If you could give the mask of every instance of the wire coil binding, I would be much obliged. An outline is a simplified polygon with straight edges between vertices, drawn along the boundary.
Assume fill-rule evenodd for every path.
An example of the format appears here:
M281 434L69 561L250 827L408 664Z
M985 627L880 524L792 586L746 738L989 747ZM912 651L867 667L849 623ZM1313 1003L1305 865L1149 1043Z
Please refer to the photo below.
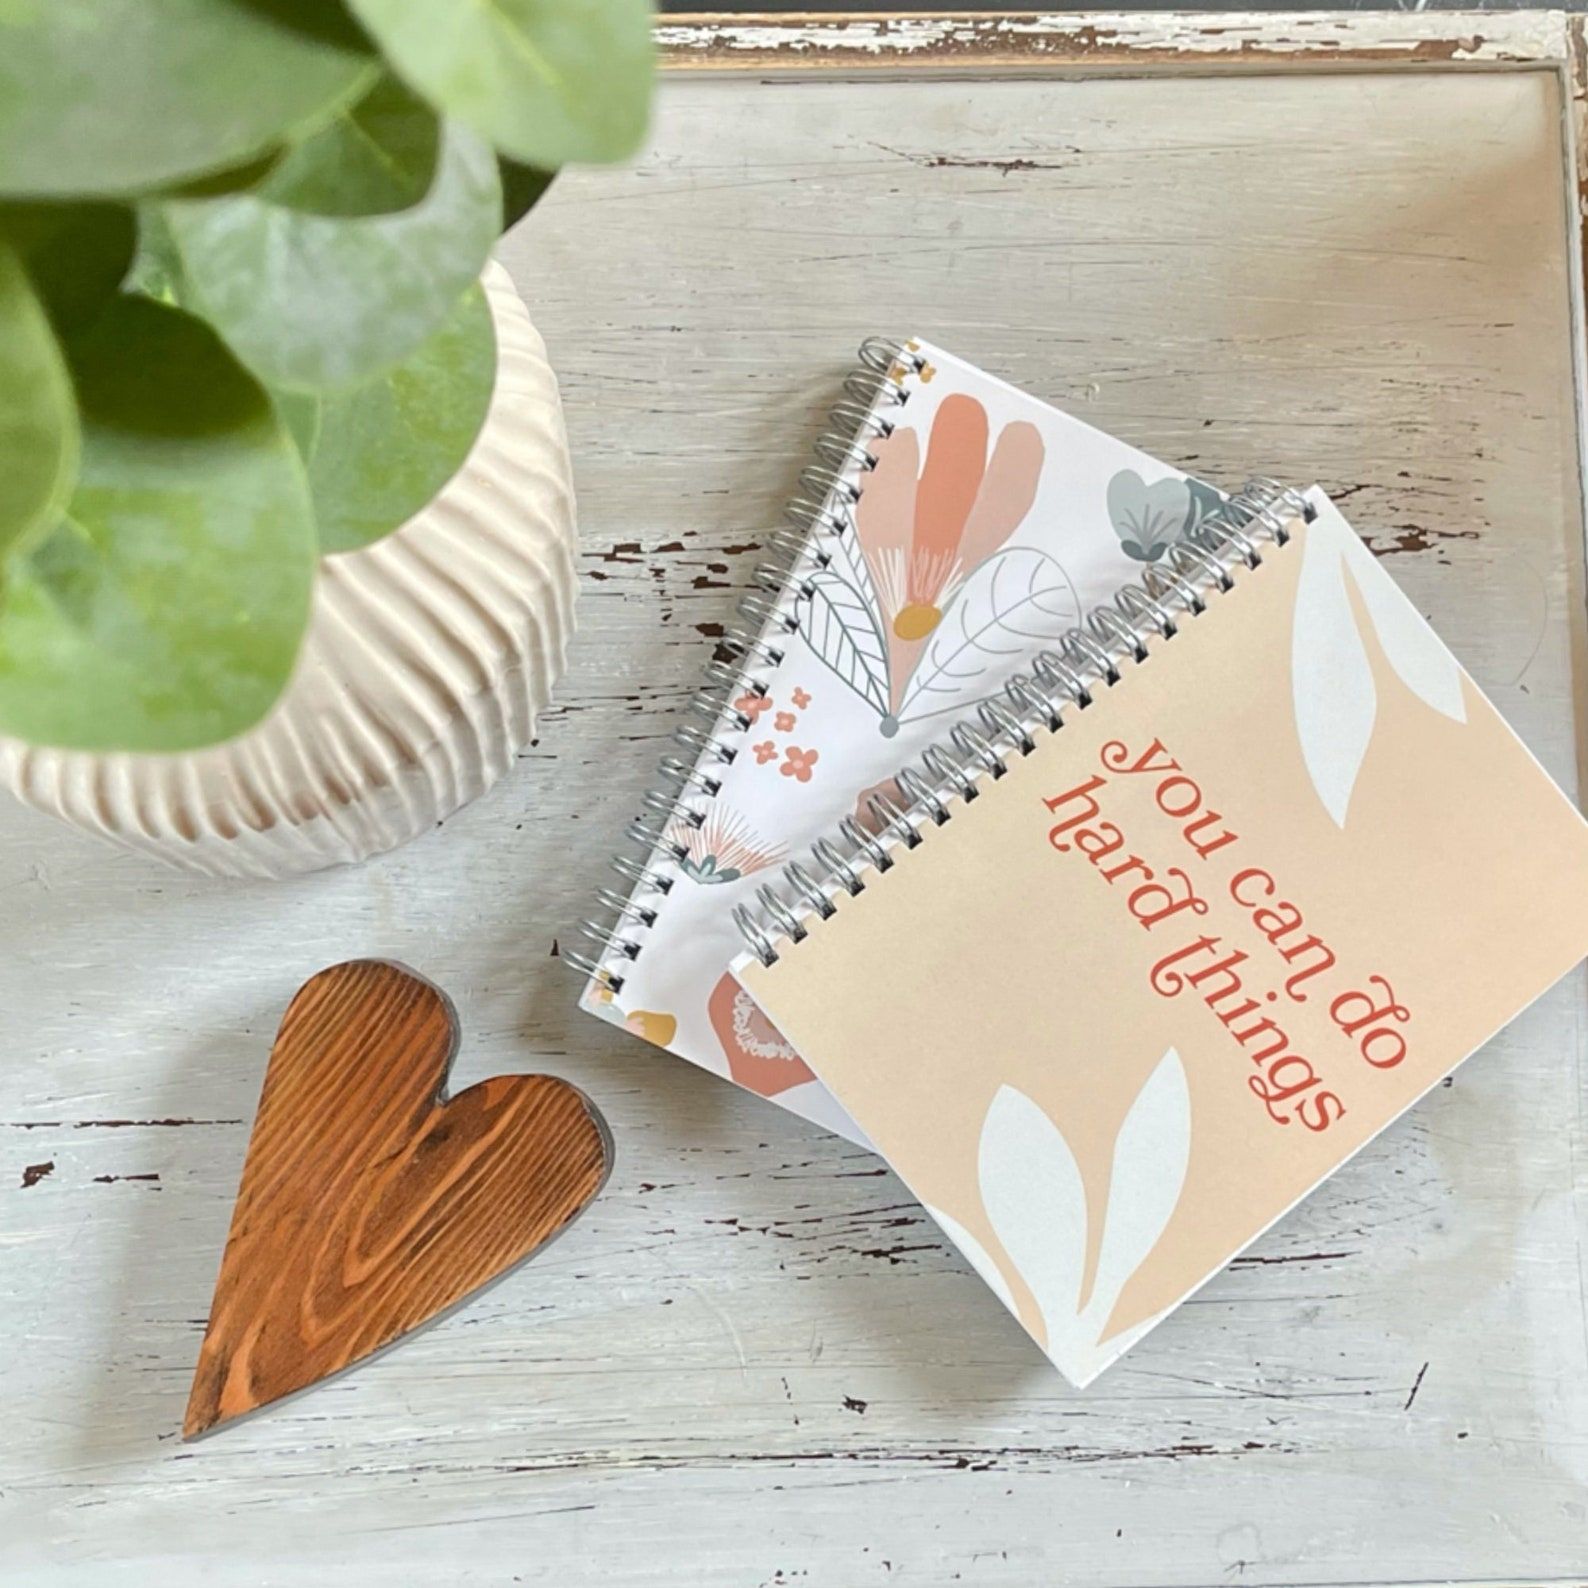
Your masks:
M1232 588L1238 567L1259 568L1266 547L1286 545L1291 522L1312 513L1301 494L1270 479L1256 478L1168 551L1167 558L1098 606L995 696L978 707L977 720L962 722L896 777L905 806L875 795L868 803L872 829L849 817L839 824L836 835L813 846L810 862L783 865L783 887L766 883L755 892L755 904L735 906L733 918L748 949L766 966L778 961L780 941L799 944L817 921L833 915L838 893L858 894L868 886L867 871L886 872L896 861L898 847L917 848L929 828L952 821L956 802L968 804L980 796L984 783L1004 776L1012 760L1035 752L1041 734L1058 732L1069 713L1091 707L1099 690L1119 684L1126 668L1148 661L1154 641L1172 641L1184 622L1207 611L1209 597Z
M706 685L686 703L691 716L673 735L689 758L670 755L661 761L659 782L643 796L644 811L627 832L643 853L616 855L610 865L632 890L625 896L604 888L597 893L607 917L581 921L579 931L594 947L593 954L562 947L561 959L614 994L622 989L626 967L637 959L688 850L682 836L703 826L721 783L713 770L731 764L754 719L734 702L749 694L764 698L771 690L771 675L786 657L782 638L797 631L796 603L810 573L830 563L832 537L854 533L854 510L874 462L868 444L895 429L891 411L909 401L902 373L919 371L924 360L897 341L870 337L859 347L856 365L843 380L843 398L830 410L828 427L813 447L814 461L800 473L798 492L784 510L785 525L772 530L765 541L777 560L760 563L720 646L727 654L708 665ZM809 875L789 866L790 877Z

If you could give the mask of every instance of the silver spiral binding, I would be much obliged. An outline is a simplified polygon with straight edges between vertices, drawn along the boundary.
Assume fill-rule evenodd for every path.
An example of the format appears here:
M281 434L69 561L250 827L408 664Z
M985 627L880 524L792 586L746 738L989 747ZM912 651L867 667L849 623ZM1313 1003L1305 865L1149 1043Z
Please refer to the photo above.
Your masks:
M1004 776L1011 761L1035 752L1040 734L1060 731L1069 713L1090 708L1100 691L1117 685L1130 667L1149 662L1158 644L1173 640L1185 622L1206 612L1210 598L1233 587L1240 568L1260 568L1267 547L1286 545L1291 522L1312 512L1299 492L1261 477L1250 482L1132 583L1090 613L977 711L977 720L962 722L896 776L905 806L874 795L868 804L869 827L849 817L838 825L837 834L814 845L809 862L784 865L782 886L767 883L757 890L754 905L738 905L732 914L744 942L764 965L776 963L783 944L797 944L839 907L834 900L865 891L869 873L890 870L900 848L915 849L930 828L952 821L957 806L977 800L987 782Z
M860 346L857 365L843 380L843 398L830 409L828 428L813 446L814 461L800 473L798 492L784 511L785 524L764 537L773 559L760 564L706 674L706 684L686 704L691 717L673 736L688 758L672 755L662 759L658 784L643 796L644 812L627 829L642 855L618 854L610 865L632 890L625 896L605 887L596 894L607 915L581 922L578 931L595 947L592 953L562 947L561 958L615 995L623 985L625 966L635 961L689 850L681 838L704 825L721 783L714 770L732 763L755 718L735 703L747 695L765 698L771 688L771 674L786 658L782 640L797 630L795 603L811 573L831 562L830 538L853 533L854 510L874 462L869 445L894 431L893 410L909 400L900 371L919 371L924 360L899 342L873 337ZM806 907L816 911L814 878L793 865L785 872Z

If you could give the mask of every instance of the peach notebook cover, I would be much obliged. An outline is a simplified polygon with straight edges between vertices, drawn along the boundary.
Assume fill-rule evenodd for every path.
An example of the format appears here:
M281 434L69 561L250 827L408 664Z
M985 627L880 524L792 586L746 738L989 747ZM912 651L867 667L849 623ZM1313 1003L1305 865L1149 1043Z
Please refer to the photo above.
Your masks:
M1179 589L1164 577L1066 648L1069 667L1046 672L1050 700L1090 681L1088 709L1060 700L1046 722L1031 688L931 765L910 810L820 887L768 889L743 922L755 950L735 973L1065 1376L1083 1385L1588 952L1588 827L1320 491L1278 537L1222 551L1228 585L1184 559ZM1120 658L1112 687L1096 676L1108 651Z

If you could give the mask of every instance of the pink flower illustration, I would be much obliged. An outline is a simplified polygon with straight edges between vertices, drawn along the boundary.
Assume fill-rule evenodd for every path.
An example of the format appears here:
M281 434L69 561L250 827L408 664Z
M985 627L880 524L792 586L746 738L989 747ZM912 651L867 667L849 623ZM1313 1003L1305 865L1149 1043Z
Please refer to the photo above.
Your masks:
M670 836L688 852L679 862L684 873L700 884L730 883L775 864L784 858L787 852L784 846L761 839L742 815L719 801L714 801L707 819L698 828L682 823L670 830Z
M787 749L785 762L779 769L782 776L790 776L802 783L810 782L812 770L819 757L819 752L815 750L805 750L792 746Z
M734 700L733 707L747 717L752 725L756 722L761 714L771 708L773 703L769 697L748 691Z
M801 710L808 708L811 703L811 695L802 688L796 687L791 694L794 706Z
M732 1079L753 1092L770 1097L815 1078L798 1054L737 983L730 972L724 972L710 996L707 1011L712 1026L722 1046Z
M768 740L753 746L753 752L759 764L764 764L775 759L777 755L777 747L773 741Z
M875 585L888 651L888 681L893 710L897 710L920 655L952 598L972 572L1008 541L1032 507L1044 460L1044 442L1034 425L1021 420L1003 426L988 454L989 422L985 407L974 398L958 393L945 397L934 418L922 463L920 437L904 426L871 446L876 464L857 511L857 539Z
M789 732L794 728L797 720L795 713L788 711L780 711L774 718L774 727L781 732Z

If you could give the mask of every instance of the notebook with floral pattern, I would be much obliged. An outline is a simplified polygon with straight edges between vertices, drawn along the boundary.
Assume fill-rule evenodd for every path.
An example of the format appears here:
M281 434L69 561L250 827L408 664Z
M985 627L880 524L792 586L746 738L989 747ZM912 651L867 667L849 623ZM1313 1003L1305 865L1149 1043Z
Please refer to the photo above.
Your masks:
M728 973L739 944L730 915L776 868L846 817L868 822L868 795L893 790L894 771L1001 690L1012 674L1074 625L1085 609L1196 529L1222 500L1211 487L926 343L868 344L790 515L789 564L761 572L733 661L683 736L690 754L672 761L637 830L642 852L617 859L627 896L606 895L614 914L586 926L599 951L565 956L592 974L581 1003L590 1012L859 1142L865 1136Z

